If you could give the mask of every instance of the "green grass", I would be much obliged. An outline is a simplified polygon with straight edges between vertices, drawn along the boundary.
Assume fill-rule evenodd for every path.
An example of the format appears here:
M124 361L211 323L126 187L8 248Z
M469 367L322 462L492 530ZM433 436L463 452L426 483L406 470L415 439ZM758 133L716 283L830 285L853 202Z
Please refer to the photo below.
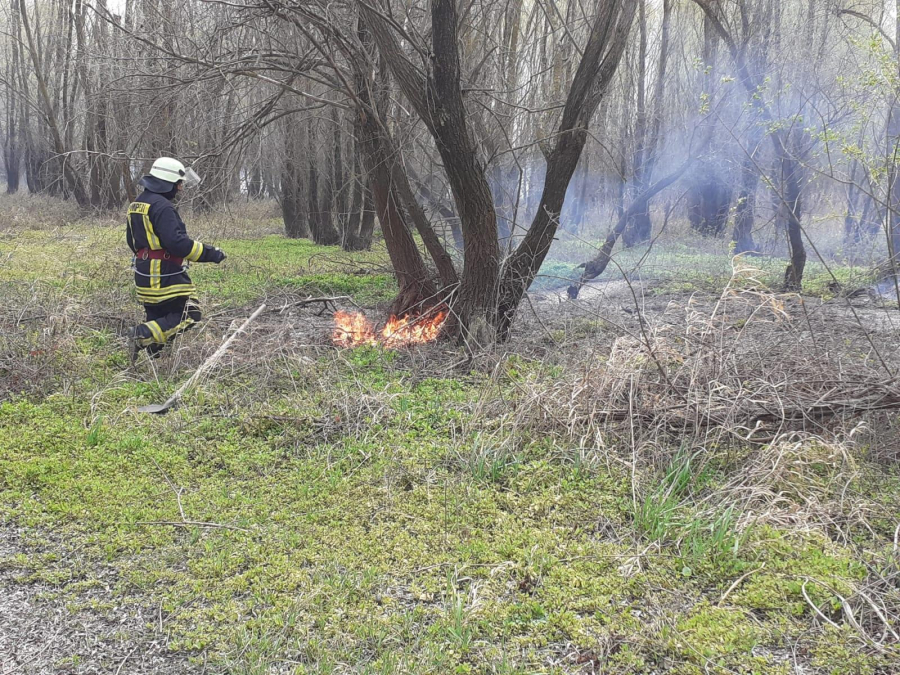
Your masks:
M292 240L270 235L262 238L215 241L230 257L221 265L193 263L190 272L205 305L239 306L268 294L286 291L299 293L352 295L356 301L366 304L390 300L396 292L395 282L386 270L384 250L350 254L341 251L339 247L318 247L308 240ZM98 226L72 227L56 232L27 230L16 233L15 237L0 238L0 283L32 293L35 286L48 295L62 295L77 299L86 299L96 294L119 290L123 308L133 294L130 267L131 256L125 245L122 227Z
M887 673L892 656L863 647L842 620L837 596L849 597L866 577L878 545L889 550L893 521L880 523L869 561L817 528L755 522L741 504L716 502L716 492L743 470L732 452L675 450L667 467L639 472L633 487L630 451L620 438L604 438L605 453L586 454L551 418L526 425L518 411L531 403L524 383L541 376L548 386L564 386L573 372L510 353L485 373L429 367L436 351L410 355L373 348L282 353L221 371L168 417L141 416L134 408L169 395L190 368L128 371L114 327L92 323L76 312L49 337L41 324L19 324L13 356L46 379L38 394L25 386L0 404L0 522L25 528L24 550L0 561L20 583L41 583L45 599L103 615L140 607L164 617L169 648L219 672L368 673L570 673L595 668L614 673L790 673L778 652L797 647L821 673ZM277 292L346 294L365 305L389 299L394 291L382 251L352 255L274 236L219 241L230 257L225 267L193 266L207 306L235 309ZM127 263L117 228L99 227L65 231L23 230L0 241L0 281L27 315L31 296L107 313L132 311ZM784 513L830 483L837 468L816 458L823 455L810 442L796 452L811 460L805 472L786 475L777 487ZM900 487L896 474L868 464L845 488L895 505ZM842 629L823 631L802 593L806 592ZM226 527L163 525L181 520L179 499L187 519Z
M625 276L648 284L653 294L704 292L714 293L722 289L732 277L734 270L730 255L720 252L698 252L697 248L674 242L666 242L665 245L658 244L648 253L645 247L630 249L615 249L610 265L597 282L621 279ZM835 279L844 287L853 290L875 283L875 273L871 267L853 266L830 260L824 262L810 258L804 270L803 293L826 298L833 297L834 293L829 287ZM743 258L737 264L744 270L742 283L746 285L750 283L777 292L782 288L787 261L780 258L761 256ZM548 290L564 287L581 278L578 263L557 259L547 259L531 287L535 290ZM581 245L573 250L571 246L554 252L558 255L577 256L582 263L597 254L597 248Z
M352 662L376 672L394 672L401 662L411 672L556 672L541 665L557 645L573 644L589 651L600 636L614 636L626 645L609 663L680 663L678 673L752 666L767 673L767 658L750 656L750 647L800 635L811 620L799 591L800 577L813 577L845 591L863 572L839 547L773 530L755 534L734 554L730 545L679 551L675 544L642 555L639 569L622 572L637 549L596 536L589 522L599 516L625 527L632 515L627 486L615 472L576 475L567 463L544 459L545 442L523 450L515 462L457 464L458 451L484 457L485 441L478 433L453 447L449 428L466 421L483 387L479 378L408 383L397 373L356 373L368 395L387 389L393 394L392 418L363 435L298 446L290 438L304 429L259 424L250 414L231 420L208 418L195 405L162 419L136 416L126 406L147 399L146 386L134 384L111 391L93 406L58 395L38 404L17 400L0 405L0 434L6 439L0 452L0 511L4 520L28 526L34 546L46 546L41 533L51 531L66 543L59 555L19 556L13 563L21 581L42 581L73 607L82 606L81 593L97 585L96 571L111 567L118 579L111 602L162 606L173 649L203 656L233 672L262 672L284 658L308 664L295 672L328 672L329 664ZM747 568L769 566L748 579L724 608L706 604L706 588L725 588ZM184 489L181 501L189 520L221 523L242 530L138 524L144 521L179 521L177 501L165 478ZM323 404L286 396L280 403L311 421L331 413ZM656 605L670 594L682 597L674 606ZM720 558L730 554L738 564L723 569ZM748 609L763 611L766 619L749 618ZM684 574L685 560L696 566L694 574ZM74 561L65 551L78 549Z

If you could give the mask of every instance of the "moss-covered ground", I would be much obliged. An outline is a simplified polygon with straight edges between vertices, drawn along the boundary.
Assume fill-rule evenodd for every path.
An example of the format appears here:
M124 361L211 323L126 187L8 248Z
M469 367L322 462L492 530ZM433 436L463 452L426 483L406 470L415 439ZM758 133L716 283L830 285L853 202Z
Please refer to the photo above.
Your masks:
M117 226L73 226L53 230L13 228L0 233L0 285L6 292L0 378L7 380L0 401L0 527L25 528L22 550L0 561L18 584L43 584L45 601L113 617L140 607L154 608L145 630L204 672L249 673L796 673L886 674L900 671L896 641L873 646L846 619L840 600L850 597L877 564L889 568L900 486L897 470L858 459L860 469L831 493L816 492L851 512L857 498L870 506L870 530L852 530L857 541L843 541L819 527L754 522L753 514L708 507L710 496L741 471L742 450L709 448L700 470L676 447L665 464L635 473L630 450L618 437L577 444L562 427L518 423L515 410L526 394L521 381L563 382L563 369L513 353L497 357L491 368L463 367L450 346L424 347L411 354L366 348L338 352L324 346L284 350L266 362L223 369L168 417L140 416L135 407L169 394L197 363L128 369L118 325L103 316L137 317ZM394 287L382 251L349 254L271 235L217 241L231 258L221 267L195 265L193 272L208 313L234 316L263 297L279 293L348 295L365 307L390 299ZM788 514L836 468L824 463L777 496ZM117 663L101 663L96 669L114 673Z

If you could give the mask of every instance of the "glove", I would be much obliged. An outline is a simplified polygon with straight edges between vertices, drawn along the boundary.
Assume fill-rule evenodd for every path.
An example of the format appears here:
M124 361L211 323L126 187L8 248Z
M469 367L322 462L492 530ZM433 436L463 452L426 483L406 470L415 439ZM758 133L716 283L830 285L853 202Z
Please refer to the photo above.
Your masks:
M224 261L227 257L225 253L221 250L216 247L209 247L212 249L209 254L209 261L218 264Z

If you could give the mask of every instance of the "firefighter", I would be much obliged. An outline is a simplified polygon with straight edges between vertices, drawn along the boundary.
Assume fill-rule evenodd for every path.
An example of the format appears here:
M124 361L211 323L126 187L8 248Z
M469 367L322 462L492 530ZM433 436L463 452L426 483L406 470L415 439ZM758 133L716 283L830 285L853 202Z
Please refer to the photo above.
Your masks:
M143 348L155 359L168 342L200 321L201 316L196 297L196 289L187 273L186 261L221 263L227 256L220 249L191 239L187 234L185 225L173 203L181 190L199 185L201 177L174 158L162 157L154 162L149 174L138 182L145 190L128 208L126 227L127 244L134 254L134 270L138 299L144 306L146 321L129 332L129 351L132 364Z

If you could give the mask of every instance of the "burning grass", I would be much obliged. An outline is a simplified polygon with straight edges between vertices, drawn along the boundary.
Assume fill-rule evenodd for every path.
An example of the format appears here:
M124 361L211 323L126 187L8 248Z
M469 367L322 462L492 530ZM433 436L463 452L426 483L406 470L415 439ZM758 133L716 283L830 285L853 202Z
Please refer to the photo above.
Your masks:
M336 346L349 347L382 345L388 349L395 349L417 344L423 344L437 340L448 316L447 309L436 308L418 315L407 314L400 317L390 316L379 331L362 312L350 312L340 311L334 314L334 329L331 340Z

